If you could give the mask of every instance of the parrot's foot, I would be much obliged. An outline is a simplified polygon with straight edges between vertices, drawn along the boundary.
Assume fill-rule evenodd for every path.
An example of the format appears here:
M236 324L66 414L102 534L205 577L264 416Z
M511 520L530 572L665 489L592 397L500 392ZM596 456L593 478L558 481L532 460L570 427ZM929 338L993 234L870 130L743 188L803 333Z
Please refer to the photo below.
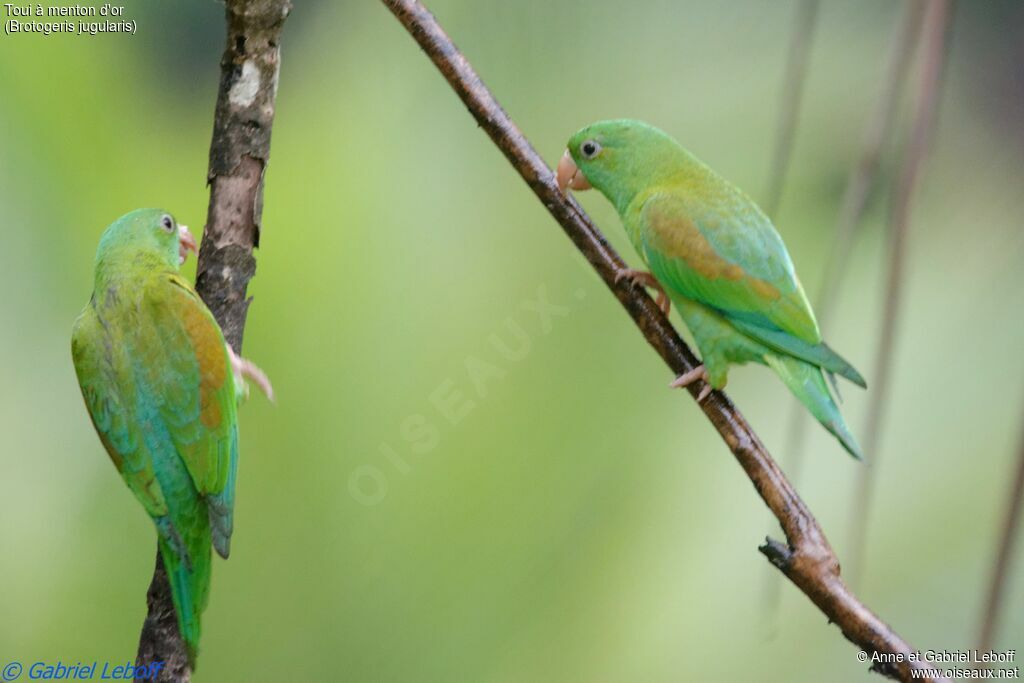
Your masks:
M686 387L696 381L700 380L705 383L696 399L698 403L702 403L711 392L713 388L710 382L709 376L704 365L702 364L683 374L670 383L669 388L681 388Z
M656 290L656 303L662 311L666 317L669 315L671 304L663 288L650 272L627 268L617 271L615 278L615 282L617 283L624 279L628 279L632 284L650 288Z
M237 380L242 381L246 378L251 379L260 389L270 401L274 401L274 392L270 381L266 374L257 366L250 361L237 355L228 344L227 348L233 372Z

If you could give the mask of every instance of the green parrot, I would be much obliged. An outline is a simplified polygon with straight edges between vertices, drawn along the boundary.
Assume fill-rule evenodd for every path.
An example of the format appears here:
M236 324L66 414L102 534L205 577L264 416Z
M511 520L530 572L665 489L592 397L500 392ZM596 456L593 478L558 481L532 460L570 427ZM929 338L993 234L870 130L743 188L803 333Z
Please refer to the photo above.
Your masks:
M834 386L835 373L866 389L862 375L824 343L816 321L783 242L767 216L746 194L710 169L666 133L643 122L627 119L602 121L583 128L572 136L556 173L561 191L597 188L616 207L630 240L651 272L625 269L616 276L658 290L658 303L666 314L674 302L700 350L703 365L677 378L670 386L681 387L701 379L706 383L697 399L702 402L712 390L726 386L729 365L756 362L769 366L826 429L832 433L852 456L862 458L860 447L844 421L824 377L827 373Z
M125 482L153 520L182 635L194 665L201 631L201 615L208 600L211 564L211 544L224 559L229 554L238 459L237 401L246 394L245 377L253 379L270 398L273 392L265 375L254 364L237 356L226 343L218 323L188 282L179 275L179 266L197 245L187 228L161 209L140 209L127 214L105 229L96 252L93 296L73 326L72 358L88 412L102 443Z

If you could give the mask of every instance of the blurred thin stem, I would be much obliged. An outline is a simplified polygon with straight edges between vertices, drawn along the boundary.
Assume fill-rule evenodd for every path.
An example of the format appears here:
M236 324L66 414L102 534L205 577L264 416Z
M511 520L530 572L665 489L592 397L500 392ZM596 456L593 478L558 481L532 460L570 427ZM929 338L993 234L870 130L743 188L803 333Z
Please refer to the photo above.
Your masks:
M1020 533L1021 518L1024 513L1024 431L1022 431L1019 442L1015 476L1011 484L998 549L994 560L990 582L981 618L978 645L979 651L989 651L993 647L1004 601L1009 575L1009 569L1015 554L1016 542ZM1024 428L1024 418L1020 423Z
M951 0L930 0L926 5L923 23L923 52L918 84L918 92L910 133L894 188L889 223L889 260L886 276L884 313L876 350L875 373L866 428L865 449L867 464L859 469L851 514L851 550L848 576L852 585L858 585L864 563L867 527L871 511L875 476L881 460L879 447L883 420L888 404L898 317L902 298L907 247L907 235L912 200L922 166L929 149L938 107L938 99L947 52L952 6Z
M258 245L261 220L264 174L269 158L271 131L274 119L279 70L281 29L292 7L290 0L227 0L225 5L226 25L226 47L221 62L221 73L206 179L210 186L208 214L198 258L196 290L216 318L229 345L240 354L248 305L247 286L257 267L252 251ZM187 650L181 638L168 580L158 549L155 570L147 596L148 612L141 632L136 664L141 667L156 662L164 663L155 680L170 683L189 683L192 672ZM256 67L256 91L244 100L233 95L241 78L251 78L237 65Z
M830 254L825 266L823 283L813 306L820 326L823 330L836 304L836 299L849 265L854 243L881 168L882 150L891 135L904 86L918 39L925 0L910 0L906 3L903 19L892 40L889 59L879 98L863 133L859 158L849 173L834 232ZM794 400L785 438L786 470L794 481L801 481L805 454L808 412L803 405ZM780 583L772 577L766 596L769 613L775 613L781 596Z
M626 265L575 200L560 193L554 174L513 122L426 7L416 0L382 0L439 70L483 130L490 137L630 315L644 337L677 376L700 363L650 297L643 291L615 278ZM909 657L915 650L874 614L848 588L839 575L839 563L821 527L740 412L723 392L714 391L706 400L698 404L752 482L761 498L777 517L787 538L785 543L769 539L759 550L799 588L849 639L869 655L882 652L895 661L873 664L874 669L892 678L911 682L915 671L922 673L932 665ZM694 399L703 388L702 381L687 387ZM946 680L923 677L915 680Z
M838 293L849 264L854 241L860 227L881 167L882 151L891 134L906 79L918 41L926 0L910 0L906 3L904 17L892 43L890 57L878 102L865 129L861 145L861 153L857 163L851 170L844 193L823 283L817 298L815 308L819 323L823 326L832 313Z
M768 179L769 185L764 208L770 217L775 218L780 204L790 163L804 87L820 0L799 0L793 31L791 37L780 103L780 116L772 162Z

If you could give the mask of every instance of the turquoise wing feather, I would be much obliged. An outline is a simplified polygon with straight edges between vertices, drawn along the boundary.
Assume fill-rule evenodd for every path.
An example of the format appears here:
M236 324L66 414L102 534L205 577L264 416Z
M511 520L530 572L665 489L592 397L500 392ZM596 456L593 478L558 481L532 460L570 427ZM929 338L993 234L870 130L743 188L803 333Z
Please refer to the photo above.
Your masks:
M138 423L132 419L131 407L136 402L135 387L120 381L120 375L130 362L125 346L112 340L91 304L85 310L75 323L72 335L72 354L75 370L89 415L105 449L128 486L149 514L156 519L168 515L168 506L156 477L152 458L146 446Z

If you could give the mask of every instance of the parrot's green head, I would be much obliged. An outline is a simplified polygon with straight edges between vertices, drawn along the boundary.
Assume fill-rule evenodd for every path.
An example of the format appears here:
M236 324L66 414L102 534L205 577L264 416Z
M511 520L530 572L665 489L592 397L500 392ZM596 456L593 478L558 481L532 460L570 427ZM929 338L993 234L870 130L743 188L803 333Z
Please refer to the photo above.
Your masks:
M178 224L170 214L160 209L138 209L123 216L106 228L100 240L96 257L97 274L131 267L154 268L169 267L176 270L184 262L188 252L196 252L196 242L186 226Z
M657 128L636 120L619 119L596 122L580 130L570 138L565 154L558 165L557 180L563 192L569 189L582 190L594 187L604 194L622 212L638 192L667 180L684 171L692 157L669 135Z

